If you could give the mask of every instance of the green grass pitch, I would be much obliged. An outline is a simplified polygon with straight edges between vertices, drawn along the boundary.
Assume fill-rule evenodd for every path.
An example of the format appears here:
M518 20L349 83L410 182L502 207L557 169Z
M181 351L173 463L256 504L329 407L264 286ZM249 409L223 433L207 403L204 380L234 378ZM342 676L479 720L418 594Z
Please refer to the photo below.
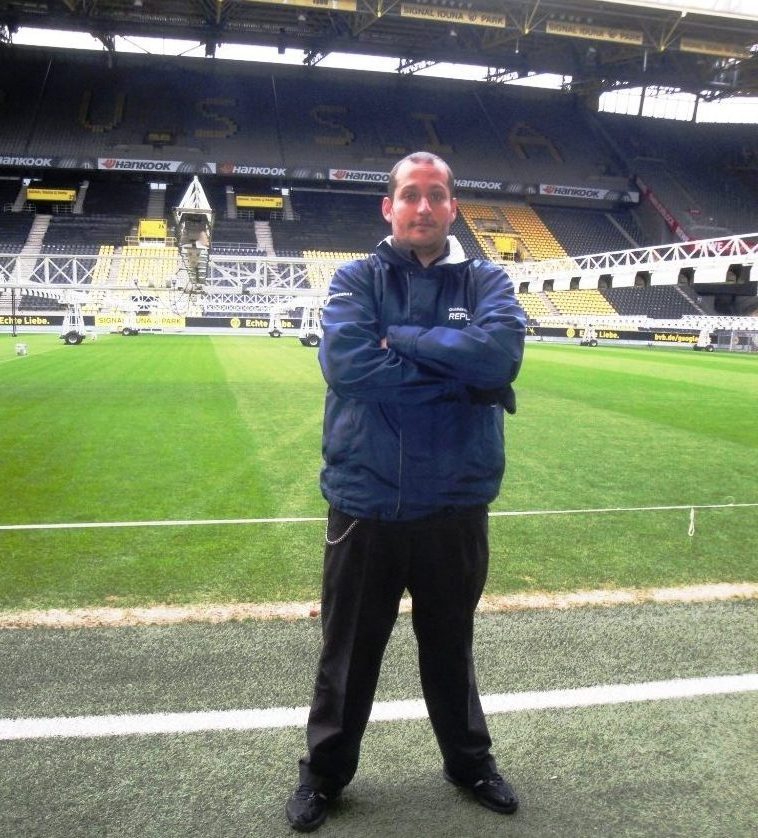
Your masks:
M508 471L503 490L491 511L620 510L491 518L492 555L488 593L755 580L758 562L758 507L735 505L758 502L758 357L677 350L529 343L518 387L519 411L507 421ZM326 508L318 487L323 384L315 352L295 340L229 336L108 335L68 348L54 335L0 335L0 431L2 438L0 525L304 517L323 517ZM222 524L70 529L0 530L0 609L315 599L319 596L323 522ZM696 510L694 535L688 534L690 510L621 511L629 508L731 504L735 507ZM14 354L18 339L29 344L28 356Z

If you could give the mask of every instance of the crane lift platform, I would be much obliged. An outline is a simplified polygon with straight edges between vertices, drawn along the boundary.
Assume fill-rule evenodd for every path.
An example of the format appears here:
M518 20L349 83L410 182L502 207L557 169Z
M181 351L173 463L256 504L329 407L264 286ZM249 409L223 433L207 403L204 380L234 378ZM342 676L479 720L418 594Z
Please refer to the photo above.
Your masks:
M204 293L208 273L214 213L197 176L194 176L179 204L174 210L176 238L183 265L187 275L187 280L183 291L189 296Z
M84 322L81 303L77 302L70 302L64 315L59 337L68 345L78 345L82 343L87 335Z
M302 307L302 314L300 326L298 330L298 338L303 346L315 348L319 346L323 337L323 332L321 322L321 312L326 302L326 297L322 296L316 297L293 297L284 302L273 305L269 311L269 321L268 334L273 338L279 338L286 332L282 321L291 310Z

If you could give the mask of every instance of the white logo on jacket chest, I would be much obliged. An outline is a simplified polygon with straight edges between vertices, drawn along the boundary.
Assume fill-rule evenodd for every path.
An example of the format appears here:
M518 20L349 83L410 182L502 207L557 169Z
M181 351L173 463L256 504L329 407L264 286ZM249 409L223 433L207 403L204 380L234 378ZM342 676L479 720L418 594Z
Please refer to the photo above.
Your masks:
M448 310L448 321L461 321L470 322L470 315L466 308L462 307L450 307Z

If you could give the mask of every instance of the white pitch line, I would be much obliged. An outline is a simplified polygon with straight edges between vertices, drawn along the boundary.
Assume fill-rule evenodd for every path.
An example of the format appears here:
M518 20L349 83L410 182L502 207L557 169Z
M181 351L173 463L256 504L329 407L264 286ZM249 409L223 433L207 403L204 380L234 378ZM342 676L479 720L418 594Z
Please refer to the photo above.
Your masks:
M270 729L306 726L308 707L279 707L266 709L69 717L0 719L0 740L64 738L89 738L132 735L181 734L213 731ZM530 710L561 709L740 693L758 690L758 672L740 675L682 679L631 684L613 684L582 688L521 692L482 696L482 703L485 713L493 715ZM374 704L370 721L396 721L427 718L427 712L423 699L380 702Z

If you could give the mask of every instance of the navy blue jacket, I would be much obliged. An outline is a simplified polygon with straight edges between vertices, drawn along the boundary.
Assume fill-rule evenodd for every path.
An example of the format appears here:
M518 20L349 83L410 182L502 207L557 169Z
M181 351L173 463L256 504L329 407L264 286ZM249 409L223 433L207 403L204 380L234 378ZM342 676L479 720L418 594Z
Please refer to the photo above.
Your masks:
M472 402L473 389L502 388L516 378L522 359L526 319L504 270L487 261L466 259L457 241L450 237L450 255L426 268L384 240L369 258L347 263L336 271L323 314L323 337L318 356L327 385L323 435L322 493L328 502L351 516L389 520L417 518L451 506L465 506L490 503L499 492L505 466L503 406ZM379 346L385 336L389 349Z

